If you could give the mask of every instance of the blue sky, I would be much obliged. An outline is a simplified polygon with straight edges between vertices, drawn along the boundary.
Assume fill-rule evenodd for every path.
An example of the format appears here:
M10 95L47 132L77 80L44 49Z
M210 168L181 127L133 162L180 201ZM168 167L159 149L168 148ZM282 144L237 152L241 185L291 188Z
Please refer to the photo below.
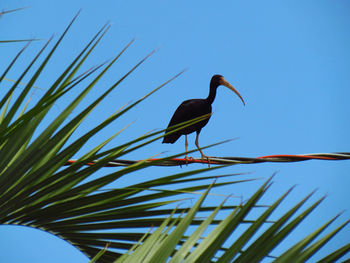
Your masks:
M37 86L44 89L57 74L70 62L69 58L78 53L87 41L106 21L110 21L112 27L97 50L91 57L88 65L96 65L117 54L131 39L136 38L134 43L100 83L84 103L88 102L150 52L158 50L100 106L80 128L81 132L108 116L125 103L136 100L183 69L188 69L185 73L159 91L88 143L87 147L91 147L131 122L136 121L127 131L119 136L115 143L123 142L152 130L165 128L177 106L184 100L192 98L205 98L208 94L210 77L215 74L221 74L241 93L246 103L245 108L234 94L224 87L219 88L213 107L213 117L200 134L200 145L206 145L232 138L237 138L229 143L205 150L208 156L239 156L252 157L274 154L297 154L319 152L345 152L350 150L349 98L350 94L350 33L350 3L344 0L304 1L215 1L130 1L2 1L1 9L7 10L27 6L31 8L3 16L0 21L0 39L40 38L47 39L53 34L57 37L79 9L83 9L80 16L51 63L46 75L38 81ZM251 172L253 177L265 179L277 171L273 186L264 201L272 202L280 192L296 184L296 188L284 204L286 209L312 191L318 189L312 201L327 193L327 198L317 210L299 227L294 235L287 239L287 243L305 235L341 211L346 210L337 221L338 225L350 218L349 205L350 161L310 161L290 164L273 164L239 165L226 169L225 173ZM87 258L67 243L42 231L13 226L0 228L1 233L0 244L3 251L0 255L0 262L87 262ZM157 142L136 153L126 156L131 159L143 159L159 153L165 155L174 154L184 150L184 137L173 145ZM262 180L244 185L232 186L220 190L220 194L232 194L246 198L261 184ZM350 241L350 228L347 227L319 253L324 255ZM23 44L2 44L0 66L3 70ZM140 180L153 178L156 171L165 175L174 172L197 168L202 166L189 166L175 169L161 168L149 169L139 176ZM30 57L42 46L42 42L34 43L26 54ZM190 148L194 146L195 135L190 135L189 140ZM58 113L65 106L63 102L55 106ZM123 178L125 184L136 179ZM38 98L42 91L38 90L33 99ZM18 77L13 70L13 78Z

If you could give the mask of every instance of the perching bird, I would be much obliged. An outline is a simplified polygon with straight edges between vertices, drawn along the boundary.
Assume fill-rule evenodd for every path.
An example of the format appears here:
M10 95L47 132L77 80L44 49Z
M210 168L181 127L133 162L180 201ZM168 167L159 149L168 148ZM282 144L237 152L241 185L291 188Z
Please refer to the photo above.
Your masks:
M211 113L212 109L211 105L215 99L217 88L221 85L225 86L230 89L237 94L242 101L245 106L245 103L243 99L236 89L229 83L225 80L223 76L219 75L214 75L211 80L210 85L210 91L208 97L205 99L193 99L182 102L180 106L176 110L170 121L166 130L166 133L170 131L172 126L187 121L189 121L195 118ZM196 132L196 138L195 143L202 156L202 159L207 158L203 153L199 146L198 141L198 137L202 128L208 123L210 116L209 114L208 118L179 130L173 133L164 136L162 143L172 143L176 142L181 135L185 135L185 141L186 159L187 157L187 150L188 144L187 139L187 135L191 133Z

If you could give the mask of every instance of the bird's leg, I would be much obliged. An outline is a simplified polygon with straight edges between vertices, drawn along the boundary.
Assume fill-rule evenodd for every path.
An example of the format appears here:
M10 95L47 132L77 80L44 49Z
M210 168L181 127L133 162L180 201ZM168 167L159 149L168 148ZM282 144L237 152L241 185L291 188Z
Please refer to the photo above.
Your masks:
M205 155L204 154L199 146L198 140L199 136L199 132L197 132L196 135L195 145L196 145L201 154L201 158L202 160L206 159L208 163L209 166L210 164L209 157Z
M187 155L188 143L187 139L187 135L185 135L185 159L187 160L188 159Z

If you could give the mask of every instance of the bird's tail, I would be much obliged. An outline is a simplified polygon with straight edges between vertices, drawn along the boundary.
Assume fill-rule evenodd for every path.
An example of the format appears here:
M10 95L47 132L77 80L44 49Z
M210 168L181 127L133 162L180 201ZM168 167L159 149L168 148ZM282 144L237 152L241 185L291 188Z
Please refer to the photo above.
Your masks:
M182 134L172 133L174 134L170 134L163 137L163 139L162 143L171 143L171 144L176 142L181 135Z

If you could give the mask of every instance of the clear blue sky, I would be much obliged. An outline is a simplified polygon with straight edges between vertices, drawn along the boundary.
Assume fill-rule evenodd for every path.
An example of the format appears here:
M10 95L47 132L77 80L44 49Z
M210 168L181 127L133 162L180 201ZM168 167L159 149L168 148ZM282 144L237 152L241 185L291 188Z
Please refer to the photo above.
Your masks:
M87 144L91 147L132 121L136 121L115 143L123 142L152 130L166 127L175 109L185 99L207 97L210 78L214 74L221 74L236 87L246 101L245 108L234 94L224 87L220 88L213 106L213 115L208 125L201 131L200 142L202 146L231 138L238 139L205 151L208 156L241 156L252 157L274 154L297 154L317 152L338 152L350 150L349 100L350 96L350 4L347 0L301 1L204 1L66 1L7 1L1 2L1 9L7 10L30 5L28 10L3 16L0 21L0 39L38 38L47 39L53 34L59 35L78 10L82 9L80 16L53 60L47 73L36 85L45 89L52 79L70 62L69 58L80 50L87 41L106 21L110 21L112 27L97 52L90 58L89 65L94 66L118 53L126 43L136 37L135 42L92 93L87 103L153 49L157 49L156 53L108 98L81 127L81 131L95 124L129 101L134 101L183 69L188 69L181 77L172 82L133 110L118 123L114 124ZM280 192L296 184L296 188L284 204L286 208L317 188L313 201L327 193L327 198L322 204L297 230L287 243L305 235L341 211L346 210L337 221L338 225L350 218L349 203L350 161L310 161L290 164L274 164L240 165L227 169L225 173L252 172L254 177L265 178L278 171L274 179L274 184L264 201L271 202ZM0 263L31 262L87 262L86 257L67 243L53 236L40 231L21 227L0 227ZM172 145L157 142L138 152L126 156L131 159L141 159L160 153L173 154L184 150L184 137ZM248 197L263 181L224 188L219 193ZM350 227L346 227L319 255L321 256L350 242ZM0 66L2 71L23 44L2 44ZM198 168L202 166L190 166L176 169L161 168L149 169L137 178L152 178L161 171L164 175L181 170ZM29 57L38 50L42 43L33 43L31 49L26 53ZM189 137L190 146L194 147L195 134ZM63 108L63 104L56 107L58 112ZM43 92L38 90L33 100ZM17 77L15 70L9 76ZM128 183L129 178L125 178L123 183Z

